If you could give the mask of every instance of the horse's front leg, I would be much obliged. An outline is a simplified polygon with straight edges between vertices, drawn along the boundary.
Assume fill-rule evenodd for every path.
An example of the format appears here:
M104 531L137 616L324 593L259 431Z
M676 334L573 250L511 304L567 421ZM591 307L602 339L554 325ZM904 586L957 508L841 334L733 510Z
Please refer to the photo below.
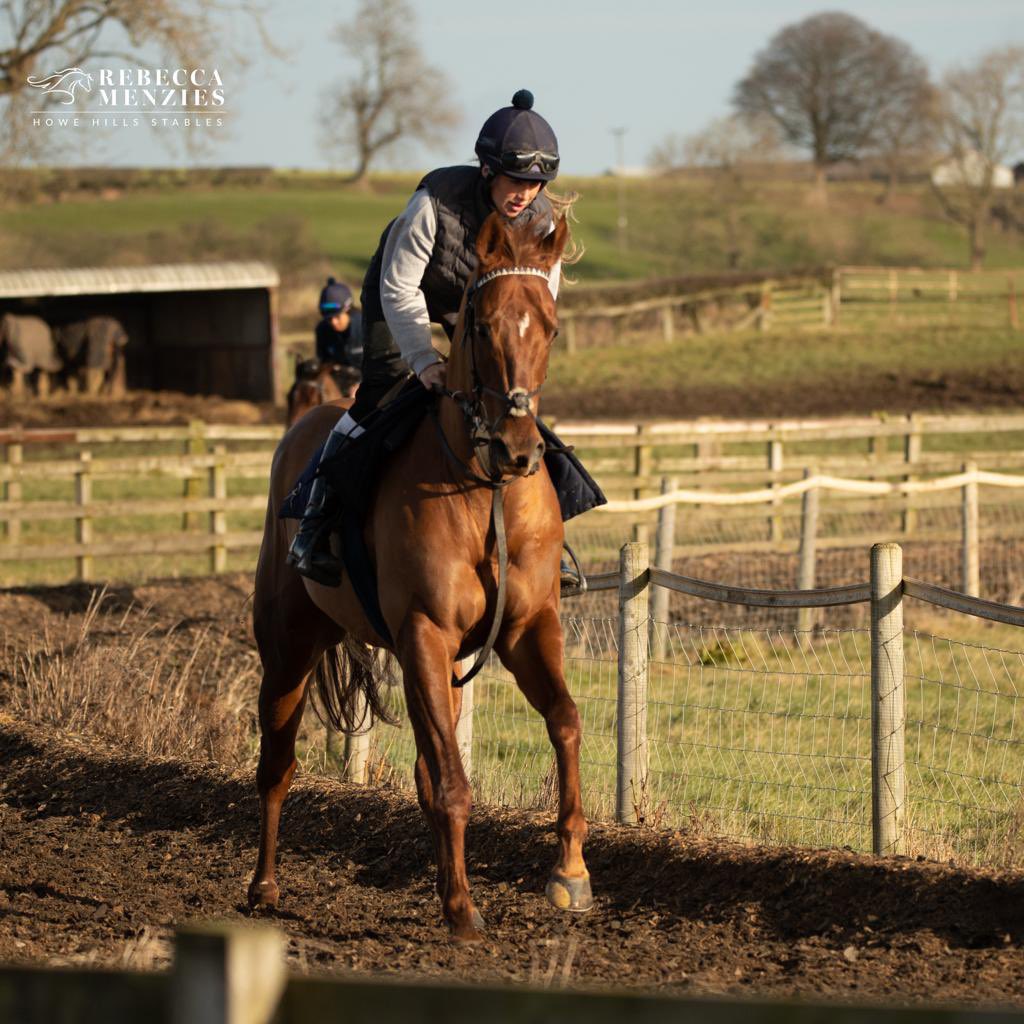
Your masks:
M553 604L546 607L527 625L506 635L497 646L499 655L530 703L544 718L556 757L559 782L559 808L557 831L560 841L560 855L546 888L547 897L557 909L583 912L592 908L593 902L589 875L583 856L583 847L587 832L580 789L579 754L582 732L578 710L566 686L563 665L563 635L556 608Z
M457 714L451 686L452 662L451 646L444 633L424 615L412 615L399 636L397 647L402 667L407 706L417 745L417 787L421 805L434 836L438 869L437 888L442 904L442 911L454 938L465 941L480 940L481 918L471 900L465 864L465 832L471 807L470 787L463 768L455 732Z

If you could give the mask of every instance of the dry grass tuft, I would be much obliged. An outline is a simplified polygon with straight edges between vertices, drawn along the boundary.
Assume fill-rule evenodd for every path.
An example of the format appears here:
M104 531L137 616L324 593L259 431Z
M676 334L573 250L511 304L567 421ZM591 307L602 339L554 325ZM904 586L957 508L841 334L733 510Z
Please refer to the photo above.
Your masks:
M257 740L255 713L259 677L256 651L229 644L208 625L199 629L159 625L147 609L133 607L121 612L105 610L105 591L94 593L77 635L56 642L47 623L30 650L5 638L0 656L0 673L8 679L4 703L14 717L56 725L71 732L93 736L142 754L186 758L210 758L229 765L241 765L252 759Z

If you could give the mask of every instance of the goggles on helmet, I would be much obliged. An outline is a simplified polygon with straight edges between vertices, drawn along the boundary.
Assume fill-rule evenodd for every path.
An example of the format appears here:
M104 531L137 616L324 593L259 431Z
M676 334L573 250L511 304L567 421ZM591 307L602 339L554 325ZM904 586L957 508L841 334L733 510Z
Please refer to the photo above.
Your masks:
M541 173L552 174L556 172L559 166L560 158L558 154L547 151L517 152L508 151L501 153L498 162L501 170L512 173L524 173L530 171L536 164L539 168Z

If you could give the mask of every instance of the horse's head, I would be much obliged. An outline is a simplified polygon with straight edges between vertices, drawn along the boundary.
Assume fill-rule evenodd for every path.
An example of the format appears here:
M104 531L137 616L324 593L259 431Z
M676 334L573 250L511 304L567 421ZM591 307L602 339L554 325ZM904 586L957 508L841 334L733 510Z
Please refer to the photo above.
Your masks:
M540 388L546 377L551 346L556 333L556 311L547 276L561 256L570 232L564 219L558 220L555 230L542 238L531 225L514 227L494 213L484 223L477 240L478 273L464 303L462 340L453 347L448 379L450 388L462 391L475 401L478 412L474 441L483 451L485 466L492 475L529 475L538 469L545 448L536 424Z

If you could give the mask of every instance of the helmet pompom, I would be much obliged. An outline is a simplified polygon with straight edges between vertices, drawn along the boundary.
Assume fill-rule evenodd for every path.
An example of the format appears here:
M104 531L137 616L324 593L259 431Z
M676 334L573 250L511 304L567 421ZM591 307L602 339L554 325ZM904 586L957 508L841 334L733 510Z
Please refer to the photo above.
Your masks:
M327 278L327 286L331 286L337 284L336 279L332 276Z
M534 96L528 89L521 89L516 92L512 98L512 106L521 110L532 110L534 103Z

